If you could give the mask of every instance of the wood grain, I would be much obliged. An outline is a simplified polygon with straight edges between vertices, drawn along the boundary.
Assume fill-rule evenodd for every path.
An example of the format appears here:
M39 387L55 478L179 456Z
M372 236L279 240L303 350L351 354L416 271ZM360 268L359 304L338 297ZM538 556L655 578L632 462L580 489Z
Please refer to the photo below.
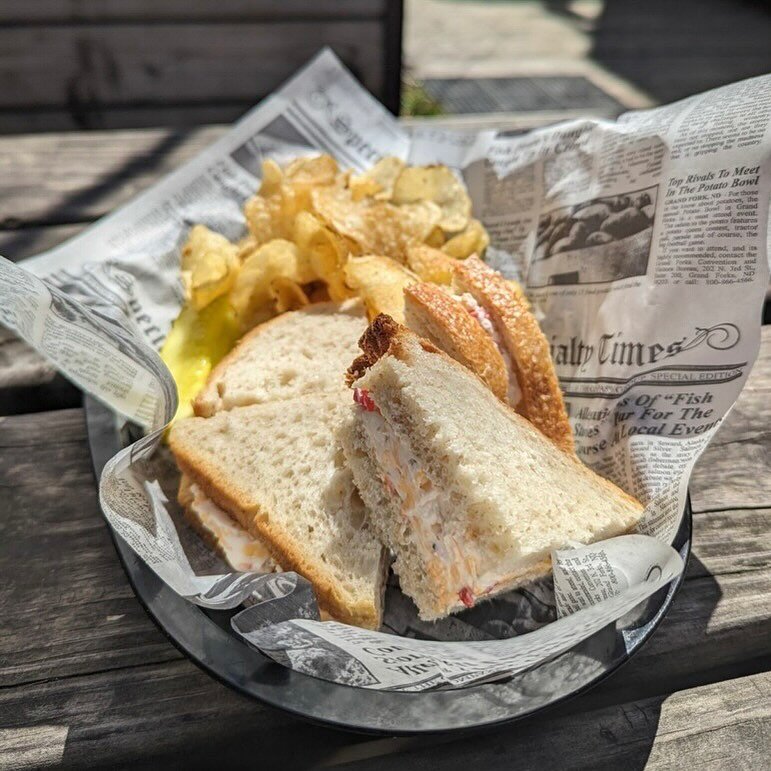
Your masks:
M0 230L0 255L14 261L18 261L41 253L56 246L73 237L87 227L89 223L78 223L69 225L32 227L15 230Z
M152 183L193 157L219 137L226 129L214 126L180 131L165 129L132 130L86 133L0 137L0 228L16 228L22 225L52 225L87 222L97 218L128 201Z
M83 409L72 409L39 414L0 418L0 488L3 492L3 515L0 519L0 575L8 578L0 583L0 614L5 621L0 627L0 686L127 666L180 657L147 617L128 585L98 508L97 493L87 444Z
M482 768L490 771L544 769L675 769L685 767L700 769L752 769L765 767L771 750L771 672L676 693L669 697L639 700L582 714L547 716L479 737L424 746L413 740L405 743L397 755L367 756L368 745L343 750L329 763L336 766L338 759L354 758L340 766L370 770L398 768L402 771L422 771L435 768L450 769Z
M19 110L44 107L66 107L75 112L81 107L108 109L110 105L186 103L238 100L250 105L270 93L325 46L331 46L362 83L376 95L384 92L385 41L380 20L319 20L218 22L158 21L151 24L109 24L0 27L0 46L6 66L0 66L0 108Z
M14 684L180 657L156 631L132 596L113 549L98 508L81 409L4 418L0 432L0 486L6 490L9 515L0 520L0 572L12 573L20 563L26 566L25 580L0 596L7 621L0 630L0 682ZM631 663L600 692L601 698L616 698L640 691L658 693L669 688L674 680L688 684L708 681L755 666L771 638L771 546L765 537L768 511L737 511L696 514L694 557L683 589L655 637ZM656 662L657 677L650 677L651 662Z
M185 20L201 19L272 20L284 18L375 18L384 15L389 0L337 0L333 3L320 3L316 0L260 0L254 3L241 0L219 0L215 3L205 2L192 3L187 0L165 0L161 3L151 0L34 0L4 0L0 7L0 23L31 24L35 23L124 21Z

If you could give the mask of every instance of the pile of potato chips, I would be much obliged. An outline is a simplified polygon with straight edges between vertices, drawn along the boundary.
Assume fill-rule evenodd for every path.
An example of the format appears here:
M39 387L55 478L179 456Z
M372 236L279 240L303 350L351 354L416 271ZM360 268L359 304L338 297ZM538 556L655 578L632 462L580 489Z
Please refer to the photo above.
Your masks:
M249 234L236 244L200 224L193 227L182 250L181 267L186 303L160 353L177 381L181 401L177 417L191 413L189 404L204 384L210 370L244 332L278 314L314 302L361 296L371 317L383 312L403 321L403 287L420 280L449 285L454 261L475 254L482 255L490 240L482 224L471 217L471 202L462 182L445 166L410 167L397 158L387 156L362 175L340 170L333 157L323 155L296 159L282 169L272 160L264 161L261 188L243 207Z

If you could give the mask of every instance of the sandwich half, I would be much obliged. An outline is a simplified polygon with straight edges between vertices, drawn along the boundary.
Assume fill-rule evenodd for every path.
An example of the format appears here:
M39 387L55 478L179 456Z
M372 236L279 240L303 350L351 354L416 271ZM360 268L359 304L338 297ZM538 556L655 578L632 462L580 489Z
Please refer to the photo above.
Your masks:
M169 445L182 472L178 498L189 524L236 570L262 572L285 569L299 572L313 583L322 613L355 625L376 628L381 620L385 553L368 526L363 504L344 465L338 432L349 416L345 369L368 322L361 302L323 303L282 315L253 329L215 368L193 407L198 417L179 421L169 433Z
M209 418L192 417L173 424L168 440L188 488L198 492L199 506L207 502L231 517L255 540L264 546L270 557L285 570L296 571L312 582L321 609L342 622L375 629L381 624L386 555L374 532L344 457L338 435L350 414L348 391L341 389L223 411Z
M300 310L286 313L256 327L244 336L229 354L215 368L192 406L197 416L208 417L220 411L253 404L265 403L309 393L344 388L343 373L357 351L356 342L366 327L367 322L363 305L358 301L349 301L341 304L329 302L310 305Z
M457 263L454 270L455 295L430 284L416 284L405 289L405 315L408 326L477 374L499 398L505 401L550 439L568 452L574 452L574 439L547 341L525 298L500 274L474 256ZM486 343L479 342L481 337L486 338Z
M396 556L394 566L404 592L414 600L423 619L439 618L550 572L550 551L576 542L587 543L632 531L643 513L642 504L559 448L520 415L499 400L475 375L426 341L382 314L373 321L359 343L364 353L353 362L348 374L354 400L354 420L343 432L343 446L356 483L370 512L374 530Z

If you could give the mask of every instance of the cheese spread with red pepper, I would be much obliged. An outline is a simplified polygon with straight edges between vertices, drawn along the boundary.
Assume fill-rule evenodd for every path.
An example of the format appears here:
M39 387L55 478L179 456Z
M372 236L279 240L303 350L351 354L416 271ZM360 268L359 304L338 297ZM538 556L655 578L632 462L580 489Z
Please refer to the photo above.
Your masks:
M511 356L503 341L500 333L490 315L484 307L480 305L470 293L463 293L459 299L468 311L477 321L494 342L503 359L508 376L508 399L511 406L516 407L522 399L522 393L518 383L516 372Z

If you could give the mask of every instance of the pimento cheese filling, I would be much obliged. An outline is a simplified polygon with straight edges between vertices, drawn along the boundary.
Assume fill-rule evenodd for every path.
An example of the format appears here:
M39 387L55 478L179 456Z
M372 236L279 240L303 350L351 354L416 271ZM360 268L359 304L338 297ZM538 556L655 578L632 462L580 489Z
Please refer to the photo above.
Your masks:
M494 322L484 307L480 305L470 293L463 293L459 299L468 311L477 321L494 342L504 361L508 376L508 399L511 406L516 407L522 399L522 393L518 383L516 373L511 356L503 341L502 337Z
M231 517L206 496L195 483L191 483L190 488L193 498L190 508L204 528L208 531L219 546L227 563L236 571L264 573L274 571L278 567L263 544L254 538Z

